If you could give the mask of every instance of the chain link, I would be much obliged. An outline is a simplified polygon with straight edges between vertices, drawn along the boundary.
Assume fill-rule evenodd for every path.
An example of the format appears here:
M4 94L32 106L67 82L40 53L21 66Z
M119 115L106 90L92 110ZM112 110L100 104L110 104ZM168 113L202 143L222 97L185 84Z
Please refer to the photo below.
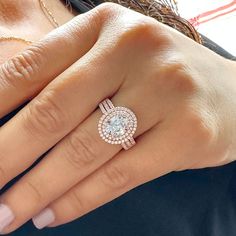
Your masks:
M58 22L55 17L46 5L44 1L42 0L38 0L40 5L40 7L42 10L44 14L49 20L54 27L56 28L60 26ZM33 41L23 38L15 36L1 36L0 38L0 42L3 41L16 41L23 42L27 44L32 44L33 42Z

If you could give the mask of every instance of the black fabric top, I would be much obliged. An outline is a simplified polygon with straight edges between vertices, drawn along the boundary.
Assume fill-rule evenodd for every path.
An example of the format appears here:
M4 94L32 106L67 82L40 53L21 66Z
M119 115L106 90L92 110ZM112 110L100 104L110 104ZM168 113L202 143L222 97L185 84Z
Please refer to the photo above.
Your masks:
M56 228L44 229L40 231L34 228L31 221L10 235L15 236L120 236L236 236L236 162L224 166L215 168L209 168L198 170L191 170L180 172L174 172L143 185L136 188L117 199L101 207L73 222ZM204 37L205 44L218 53L230 59L234 57L212 42ZM81 6L80 1L72 0L73 5L78 11L83 12L87 10L85 5ZM13 116L18 111L16 111L0 120L1 125ZM6 187L12 186L13 181Z

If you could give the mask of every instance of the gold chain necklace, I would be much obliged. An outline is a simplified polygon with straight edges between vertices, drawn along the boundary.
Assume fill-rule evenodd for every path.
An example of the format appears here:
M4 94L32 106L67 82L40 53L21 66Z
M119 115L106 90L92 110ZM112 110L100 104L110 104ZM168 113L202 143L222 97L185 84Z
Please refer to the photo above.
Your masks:
M59 23L57 21L55 17L49 9L45 4L46 3L42 0L39 0L39 3L42 10L47 17L53 25L55 28L59 27Z
M48 19L52 25L56 28L60 26L54 15L52 13L49 8L48 8L43 0L38 0L40 5L40 7L42 10L44 14ZM30 40L28 40L24 38L13 36L3 36L1 37L0 38L0 42L3 41L17 41L22 42L27 44L31 44L34 42Z

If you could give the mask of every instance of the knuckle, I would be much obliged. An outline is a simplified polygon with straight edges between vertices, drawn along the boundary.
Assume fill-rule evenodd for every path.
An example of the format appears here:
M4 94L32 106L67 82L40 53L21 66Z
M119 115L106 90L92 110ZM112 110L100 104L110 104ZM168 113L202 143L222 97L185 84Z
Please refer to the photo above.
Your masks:
M3 75L3 79L8 83L14 86L20 85L18 84L21 83L31 83L31 84L35 82L36 81L32 79L34 75L36 75L39 71L40 64L42 60L41 57L41 53L39 47L33 46L32 47L26 50L20 54L12 58L5 63L1 66L1 72Z
M154 20L154 19L145 17L147 18L146 19L143 24L142 22L139 30L139 34L138 38L140 38L139 43L139 47L141 50L143 46L147 51L147 49L151 50L151 52L155 51L156 53L160 53L164 51L169 51L169 49L173 47L173 37L168 30L165 29L159 22Z
M198 88L198 85L196 81L192 75L192 73L188 67L184 62L179 61L177 62L166 62L161 65L160 66L157 70L155 76L151 77L154 79L151 79L154 84L159 88L160 87L164 89L166 93L167 92L171 93L172 95L175 94L182 96L186 96L186 94L191 94L195 93Z
M128 46L128 51L133 50L137 51L137 48L142 51L158 49L163 46L172 44L173 40L169 31L165 28L158 22L152 18L128 9L124 7L119 4L108 2L106 2L99 5L96 9L99 17L104 29L103 33L104 33L106 38L106 34L116 33L117 37L113 37L109 40L112 40L114 47L121 49L123 46L126 51Z
M113 163L111 164L105 165L103 169L102 178L103 183L109 187L109 188L116 189L121 189L126 187L130 181L130 177L129 175L124 169Z
M114 17L113 13L117 11L117 9L120 9L121 7L120 5L115 3L109 2L105 2L101 3L97 8L96 6L96 9L100 15L105 16L105 17L113 15Z
M5 170L5 169L1 163L0 164L0 174L1 178L0 185L0 190L2 186L3 188L3 186L6 182L7 178L7 174Z
M89 12L90 14L88 15L90 19L90 16L92 16L92 21L96 22L96 25L100 27L99 28L103 27L108 24L109 25L111 24L111 20L112 22L116 16L118 12L117 10L121 8L121 6L115 3L109 2L103 2Z
M82 196L78 190L75 189L70 192L70 201L69 201L73 210L76 214L77 218L78 217L78 213L81 214L86 211L86 206L85 202L82 198Z
M27 193L28 197L29 195L31 199L33 199L34 202L38 204L38 203L42 202L42 201L44 198L42 194L42 192L36 184L31 180L28 180L24 181L24 192Z
M126 27L122 32L121 38L120 42L124 42L129 44L129 47L132 42L134 43L135 42L135 47L140 46L139 42L143 41L142 42L142 44L145 40L145 44L151 37L153 32L152 29L153 29L152 24L145 22L139 22L139 20L134 20L134 21L132 24L131 21L129 26L128 23ZM143 46L145 45L144 43ZM134 40L135 38L135 41Z
M170 46L171 42L171 38L168 31L163 29L158 22L151 18L141 15L137 17L134 13L127 12L116 21L117 27L121 30L117 33L118 37L114 40L116 40L116 46L119 47L124 48L124 50L133 51L136 53L153 53L153 51L160 53L160 48L162 52L165 48ZM123 17L124 17L130 20L124 23Z
M61 129L65 127L66 123L66 119L65 115L55 101L55 97L56 97L53 92L47 92L47 94L45 94L40 98L36 100L28 105L28 108L25 113L21 113L24 115L25 122L24 123L27 129L35 135L56 133L60 132Z
M90 133L83 128L79 128L81 129L78 129L69 136L67 141L66 148L66 157L71 164L77 169L80 169L90 164L96 159L98 151L97 150L96 145L97 147L96 141Z
M101 18L97 11L96 12L96 8L93 8L93 9L85 14L84 13L82 18L80 14L77 16L67 24L67 30L60 32L65 36L60 39L58 36L58 40L60 40L60 44L65 46L66 47L70 47L70 42L64 38L68 37L71 38L69 37L87 40L86 43L91 42L88 44L94 45L97 40L98 39L101 26ZM88 49L85 47L84 52L82 55L86 53ZM82 33L86 31L86 36Z
M156 40L160 41L159 40L161 35L159 31L159 24L151 18L148 18L144 16L141 16L140 18L132 20L134 21L133 23L130 27L130 32L127 33L134 34L134 35L136 39L141 41L141 43L151 43L156 44ZM157 38L157 32L159 33ZM143 46L146 44L142 45Z
M188 120L188 125L192 132L191 133L195 143L199 144L200 143L205 145L209 145L211 143L215 140L216 140L217 134L218 133L217 122L215 118L211 117L211 116L208 112L204 115L199 112L193 112L195 113L190 114Z

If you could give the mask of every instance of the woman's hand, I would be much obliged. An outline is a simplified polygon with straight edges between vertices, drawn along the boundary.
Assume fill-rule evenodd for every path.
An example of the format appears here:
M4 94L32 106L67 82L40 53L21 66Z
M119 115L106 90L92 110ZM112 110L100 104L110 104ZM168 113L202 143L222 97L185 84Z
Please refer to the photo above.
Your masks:
M108 202L135 187L172 171L216 166L225 164L235 160L236 92L235 65L189 39L172 29L157 22L153 19L114 4L103 4L89 12L77 17L70 22L51 33L44 39L1 66L1 113L4 114L21 101L33 96L47 85L35 98L0 130L0 155L1 187L26 169L47 150L52 149L37 165L1 196L0 217L0 229L6 233L12 231L40 212L33 220L38 228L58 225L71 221ZM135 135L137 144L128 151L121 150L121 146L108 144L100 138L97 128L98 122L102 114L97 108L99 103L109 97L116 106L125 106L134 111L138 119L138 127ZM11 100L11 94L17 92L19 97L15 100Z

